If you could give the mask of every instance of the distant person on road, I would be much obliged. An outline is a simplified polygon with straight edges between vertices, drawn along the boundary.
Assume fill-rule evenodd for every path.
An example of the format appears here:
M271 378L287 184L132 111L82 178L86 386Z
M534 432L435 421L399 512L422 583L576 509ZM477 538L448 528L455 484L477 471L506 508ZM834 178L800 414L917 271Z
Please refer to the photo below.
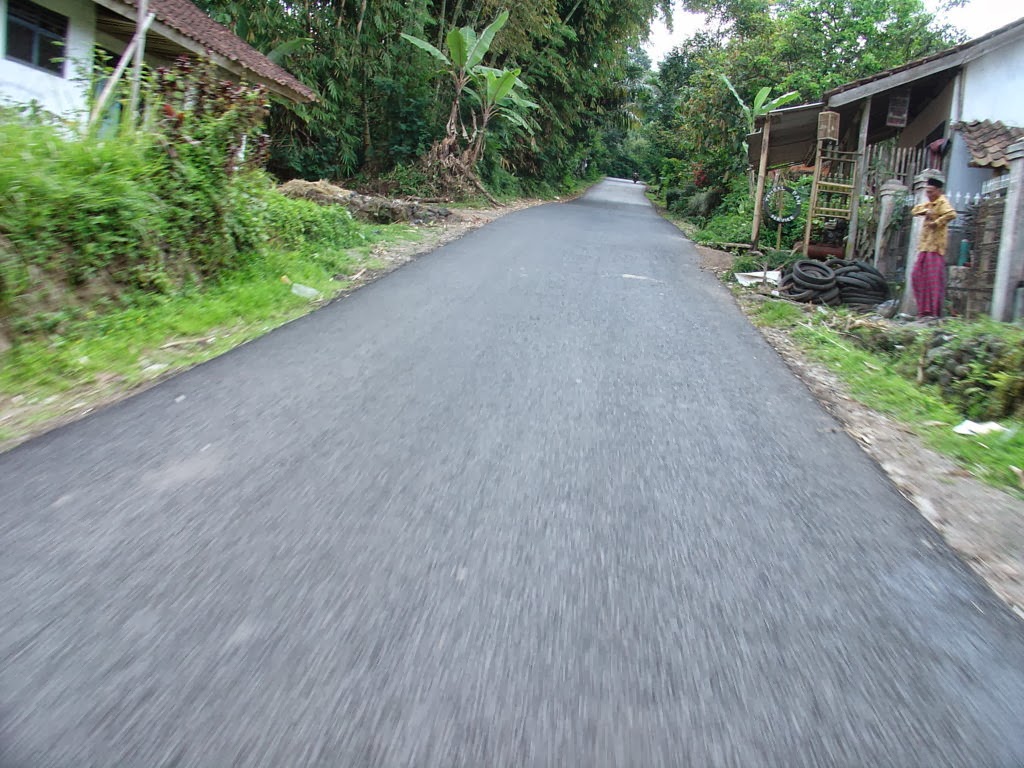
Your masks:
M912 287L919 317L940 317L945 297L946 281L946 271L945 254L948 235L948 225L956 216L956 212L942 191L943 183L941 179L929 178L925 187L926 201L913 207L912 215L925 217L918 245L918 255L911 274Z
M633 184L637 183L639 179L639 175L637 171L634 171L632 176Z

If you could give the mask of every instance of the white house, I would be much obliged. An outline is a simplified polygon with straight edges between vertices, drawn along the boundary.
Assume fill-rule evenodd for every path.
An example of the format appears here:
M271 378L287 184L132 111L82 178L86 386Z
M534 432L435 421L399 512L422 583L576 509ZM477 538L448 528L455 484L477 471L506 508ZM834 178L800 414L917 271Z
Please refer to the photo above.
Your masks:
M1013 161L1022 157L1013 147L1024 135L1024 22L1024 17L989 34L866 78L847 83L824 94L819 102L775 111L759 121L759 131L748 137L751 164L759 168L759 186L763 188L768 169L817 161L815 189L820 181L833 197L821 217L846 218L849 232L857 233L860 202L865 195L877 195L887 179L899 180L909 189L923 171L945 176L949 197L965 202L995 186L1008 186ZM1013 247L1009 235L1024 227L1008 209L992 297L992 314L999 319L1011 319L1011 297L1024 278L1024 256ZM839 162L848 162L855 173L841 184L823 178ZM845 251L848 257L866 248L848 237ZM810 255L815 251L808 226L804 246ZM810 217L817 219L816 194L812 191ZM839 190L840 202L836 204L834 190ZM907 260L907 284L912 260Z
M89 71L96 45L119 57L136 31L137 2L115 0L0 0L0 100L20 104L33 103L54 114L70 117L83 112L87 106L82 74ZM149 0L148 9L156 17L148 32L145 46L147 62L154 65L166 64L181 54L202 55L211 59L229 76L265 85L274 95L292 102L306 102L316 99L313 91L186 0Z

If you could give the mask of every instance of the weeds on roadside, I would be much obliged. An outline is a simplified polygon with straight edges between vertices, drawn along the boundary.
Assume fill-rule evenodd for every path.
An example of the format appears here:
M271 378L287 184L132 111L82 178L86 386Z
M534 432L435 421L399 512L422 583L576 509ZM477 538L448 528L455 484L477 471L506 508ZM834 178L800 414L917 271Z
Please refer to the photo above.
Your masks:
M951 430L967 416L956 405L946 400L940 387L932 384L919 385L914 375L935 331L898 329L896 343L891 344L887 353L862 348L863 338L855 332L859 316L843 311L809 312L789 302L766 301L753 309L752 316L757 324L788 329L792 339L813 359L825 364L844 381L855 398L870 408L894 418L922 437L931 448L951 458L984 481L1023 496L1020 481L1010 466L1024 467L1024 421L1012 417L999 420L1006 431L981 437L958 435ZM970 338L993 335L1017 340L1021 329L985 321L975 324L953 322L942 330Z

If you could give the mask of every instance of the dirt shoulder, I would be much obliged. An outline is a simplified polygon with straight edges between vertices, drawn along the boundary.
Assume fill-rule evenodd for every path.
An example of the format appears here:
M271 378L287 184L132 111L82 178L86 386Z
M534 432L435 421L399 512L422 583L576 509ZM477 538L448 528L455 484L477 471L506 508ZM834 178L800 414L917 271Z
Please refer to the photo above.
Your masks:
M269 323L257 329L212 328L204 338L172 340L162 347L142 356L160 360L143 370L142 380L130 383L115 375L100 375L89 386L76 387L59 394L36 400L29 394L0 398L0 452L61 426L68 424L105 407L145 390L170 377L253 339L289 321ZM500 208L455 209L441 222L418 225L418 239L378 244L369 255L375 267L363 270L347 280L334 295L310 304L308 311L313 311L324 304L340 299L402 266L507 214L547 202L539 199L524 199L509 203ZM196 354L201 347L207 351Z
M926 446L921 439L902 424L861 404L852 397L844 383L824 366L807 358L783 329L761 327L761 333L822 405L881 467L900 491L940 533L953 549L1020 615L1024 618L1024 507L1019 500L977 480L968 472ZM730 254L697 245L702 268L720 274L731 266L734 257ZM737 304L748 313L755 304L741 299Z

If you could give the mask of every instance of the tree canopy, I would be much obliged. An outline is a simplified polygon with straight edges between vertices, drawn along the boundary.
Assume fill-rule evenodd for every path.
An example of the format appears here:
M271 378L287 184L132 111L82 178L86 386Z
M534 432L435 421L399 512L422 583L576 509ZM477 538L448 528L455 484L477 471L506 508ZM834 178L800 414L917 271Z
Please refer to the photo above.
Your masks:
M452 99L452 83L437 79L438 62L401 38L402 33L425 40L442 50L450 30L465 27L480 29L506 8L512 13L482 64L507 71L516 70L539 107L532 115L539 125L534 139L504 120L495 123L487 134L488 152L482 152L484 171L495 184L510 175L556 184L591 152L590 145L600 124L617 110L625 95L620 87L630 47L640 43L656 14L671 15L671 0L520 0L513 4L494 0L274 0L198 0L204 9L262 52L278 55L283 65L318 92L321 100L309 106L275 105L271 117L272 152L271 169L281 177L334 178L383 172L419 158L443 135Z

